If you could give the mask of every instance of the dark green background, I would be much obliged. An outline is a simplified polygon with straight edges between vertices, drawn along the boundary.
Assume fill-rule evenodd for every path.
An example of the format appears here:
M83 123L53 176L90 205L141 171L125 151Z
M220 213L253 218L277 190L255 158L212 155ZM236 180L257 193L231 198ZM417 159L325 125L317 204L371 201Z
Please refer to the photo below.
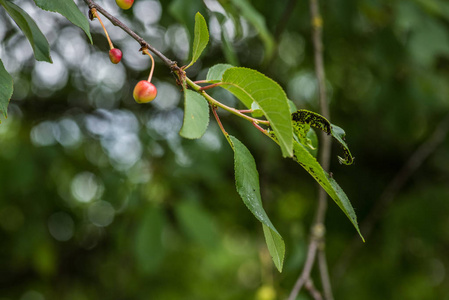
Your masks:
M149 105L137 105L131 97L134 84L149 75L149 59L138 54L139 45L105 20L115 45L124 51L123 63L116 66L108 62L107 43L97 21L91 22L94 45L90 45L84 33L57 15L41 11L28 1L15 1L33 16L51 44L54 65L34 61L29 43L0 9L0 58L16 80L8 118L0 126L0 299L40 300L45 299L285 299L303 266L309 229L316 205L317 185L299 165L282 157L278 147L246 122L219 111L226 130L247 145L257 161L265 209L287 244L284 273L276 272L265 246L261 225L245 207L234 188L232 152L213 120L205 137L198 141L182 140L178 134L182 118L181 94L169 69L158 60L153 78L160 95ZM337 164L341 149L333 147L331 171L352 202L361 223L374 210L387 186L419 146L423 145L449 111L449 4L443 0L385 1L368 0L322 1L324 57L332 122L347 130L347 142L356 160L352 167ZM327 253L335 299L449 299L449 139L445 139L410 177L380 215L366 243L356 242L357 249L341 270L343 258L356 234L349 221L332 201L327 216ZM220 1L225 9L213 11L213 3L190 0L158 1L135 0L135 11L120 12L113 0L102 0L103 5L170 58L182 64L188 62L186 25L191 35L195 13L201 10L211 28L211 42L200 61L187 72L192 79L204 79L207 69L217 63L230 63L257 69L280 83L298 107L318 111L308 1L251 1L258 15L243 12L236 1ZM213 95L227 104L237 105L229 94L216 90ZM266 23L266 32L250 23L255 16ZM88 11L83 1L77 1L82 12ZM316 285L320 287L318 274L313 272ZM311 299L305 292L297 299ZM275 46L270 57L270 42Z

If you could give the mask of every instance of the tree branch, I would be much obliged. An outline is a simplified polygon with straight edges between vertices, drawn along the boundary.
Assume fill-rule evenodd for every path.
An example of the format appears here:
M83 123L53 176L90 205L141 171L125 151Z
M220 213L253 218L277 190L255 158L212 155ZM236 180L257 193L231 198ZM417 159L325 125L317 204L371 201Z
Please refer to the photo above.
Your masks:
M309 245L305 263L301 274L297 280L288 298L288 300L295 300L302 287L306 282L309 279L312 268L315 261L316 252L318 244L317 239L313 238L311 238Z
M212 105L220 107L228 111L253 123L269 125L269 121L256 119L245 115L236 109L227 106L219 102L208 95L204 91L204 90L220 85L220 82L207 87L200 87L195 83L185 76L185 72L182 68L178 67L176 62L171 60L159 51L153 47L146 41L132 30L130 28L93 1L91 0L83 0L88 6L90 10L95 9L111 21L112 24L119 27L123 30L138 42L143 50L148 49L161 59L172 71L176 71L180 80L187 82L194 90L202 94ZM151 78L152 71L150 75Z
M330 282L329 274L327 264L327 260L325 252L323 248L325 247L324 243L319 247L318 254L318 262L323 290L325 299L328 300L332 300L334 299Z
M314 48L315 52L314 56L315 60L315 70L318 80L319 93L320 111L322 115L330 121L330 112L326 89L326 79L324 67L323 56L322 31L323 21L320 13L318 0L310 0L310 7L313 29L312 35ZM325 251L325 238L324 233L320 241L318 257L318 261L322 284L324 291L325 300L333 300L332 291L329 276ZM331 146L332 139L323 132L321 135L322 146L319 160L324 170L328 171L330 166ZM316 224L322 224L323 228L325 228L324 221L327 208L327 194L324 189L320 187L319 190L318 206L315 219Z
M165 64L173 70L181 70L177 65L177 61L173 61L168 58L159 51L153 47L146 41L127 26L100 6L91 0L83 0L88 6L90 10L94 8L108 19L109 19L112 24L119 27L123 30L140 44L142 48L147 48L163 61Z
M312 296L314 300L321 300L323 299L321 293L316 289L312 280L310 279L305 283L305 287L309 292L311 296Z
M294 300L302 287L310 277L310 273L316 256L316 252L320 247L319 254L323 258L318 260L320 272L327 272L321 275L322 284L325 289L325 295L327 300L333 300L331 287L329 279L327 264L325 257L324 238L325 229L324 224L324 220L327 208L327 193L321 187L319 188L318 203L313 226L312 224L312 235L309 244L308 251L304 268L293 289L288 300ZM324 68L323 57L322 30L322 18L319 9L318 0L310 0L310 10L312 29L312 40L314 48L314 54L315 70L318 82L319 92L320 113L327 119L330 120L329 108L326 91L326 80ZM330 163L331 147L331 140L325 133L321 133L321 144L319 161L324 170L328 171ZM313 233L318 228L322 228L322 235L313 234Z

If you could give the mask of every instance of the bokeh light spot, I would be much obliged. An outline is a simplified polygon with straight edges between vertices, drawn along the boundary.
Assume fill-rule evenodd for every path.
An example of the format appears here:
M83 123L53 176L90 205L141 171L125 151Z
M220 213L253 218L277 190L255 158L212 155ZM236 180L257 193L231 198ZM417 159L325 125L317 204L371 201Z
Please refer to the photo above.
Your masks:
M53 134L54 130L56 130L55 126L52 122L48 121L44 121L33 127L30 134L31 140L32 143L36 146L48 146L53 145L57 142L56 141Z
M178 104L181 98L181 94L179 90L172 84L171 84L164 82L158 82L156 83L158 90L157 101L153 102L156 107L161 110L171 110L175 108Z
M103 187L94 174L87 172L83 172L76 175L72 181L71 186L72 196L73 194L74 198L80 202L86 203L91 201L96 198L99 198L103 192Z
M53 214L49 217L47 225L50 233L56 240L61 241L66 241L70 240L73 236L74 232L74 222L70 215L64 212L58 212Z
M183 61L188 59L189 49L189 37L187 31L185 27L177 24L170 26L167 31L165 37L167 44L169 44L172 50L177 57L178 58Z
M55 134L55 138L62 146L67 147L73 147L79 144L81 140L81 133L79 127L76 122L70 119L64 119L58 122L59 131L58 129L58 134Z
M290 98L297 101L312 102L316 100L318 92L318 87L316 78L312 72L301 72L293 77L288 84L288 94Z
M64 60L56 53L52 51L51 56L54 64L50 64L46 62L36 62L34 70L32 79L33 83L33 87L35 87L39 90L43 88L51 90L58 90L65 86L67 82L68 78L68 73L65 64Z
M115 209L113 207L110 203L106 201L101 200L91 204L88 209L88 217L91 222L95 225L99 227L105 227L111 224L113 221L115 213Z
M135 15L142 23L147 24L152 24L156 23L160 20L162 12L162 8L160 2L158 1L148 0L150 1L136 1L136 2L133 7L133 11Z

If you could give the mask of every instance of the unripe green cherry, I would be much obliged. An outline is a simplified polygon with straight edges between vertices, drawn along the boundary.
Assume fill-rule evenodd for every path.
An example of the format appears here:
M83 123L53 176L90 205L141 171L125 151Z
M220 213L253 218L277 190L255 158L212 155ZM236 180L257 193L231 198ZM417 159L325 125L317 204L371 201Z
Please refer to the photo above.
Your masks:
M137 82L133 92L133 96L136 102L139 103L146 103L151 101L155 99L157 95L157 89L151 82L144 80Z
M114 48L109 51L109 57L111 62L115 64L117 64L121 61L122 57L122 53L121 50L117 49L118 48Z
M116 0L116 4L121 8L125 10L126 10L132 7L134 0Z

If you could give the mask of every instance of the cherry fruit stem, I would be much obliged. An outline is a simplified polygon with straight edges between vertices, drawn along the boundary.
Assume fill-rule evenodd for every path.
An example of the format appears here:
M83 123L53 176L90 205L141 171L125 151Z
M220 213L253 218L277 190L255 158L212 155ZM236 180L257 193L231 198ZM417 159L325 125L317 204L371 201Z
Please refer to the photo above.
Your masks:
M149 53L148 49L144 49L143 52L144 53L146 54L151 58L152 64L149 76L147 81L150 82L151 82L152 77L153 75L155 63L154 64L154 59L150 52Z
M91 11L93 16L95 16L99 21L104 31L109 44L111 50L115 48L114 47L107 31L104 25L104 24L101 19L100 16L95 8L92 8Z

